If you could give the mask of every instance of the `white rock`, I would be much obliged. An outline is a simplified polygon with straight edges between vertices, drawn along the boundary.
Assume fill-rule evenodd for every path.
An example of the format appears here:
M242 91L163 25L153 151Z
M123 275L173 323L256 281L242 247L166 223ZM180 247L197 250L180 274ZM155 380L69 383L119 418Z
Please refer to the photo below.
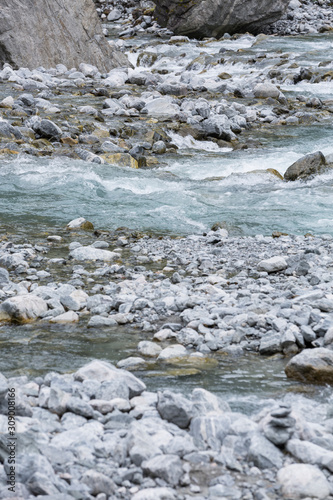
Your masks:
M80 217L69 222L66 227L68 229L79 229L86 223L90 224L89 223L85 218L81 217Z
M162 361L167 360L169 360L175 358L183 357L188 355L188 353L185 347L179 344L175 344L166 348L161 351L157 359Z
M153 342L147 341L140 341L138 345L138 350L142 355L150 357L154 357L159 355L162 350L160 346Z
M14 104L14 98L11 96L9 96L5 98L0 102L0 107L3 108L12 108Z
M132 500L175 500L176 496L176 491L172 489L164 487L157 487L155 488L147 488L143 489L136 493L132 496Z
M92 77L96 76L99 72L96 66L84 63L81 63L79 66L80 71L84 74L84 76Z
M107 20L110 21L114 21L120 19L122 15L120 11L117 9L115 8L111 10L107 17Z
M130 358L123 359L118 362L117 365L118 368L129 369L135 367L137 367L146 363L145 360L139 357L128 357Z
M293 500L309 497L317 499L324 499L328 497L330 493L329 483L323 473L316 466L305 464L291 464L279 470L277 477L278 480L281 485L284 497Z
M47 237L47 240L50 241L56 242L60 242L62 241L62 237L57 235L51 235Z
M280 271L286 269L288 266L286 261L283 257L277 256L271 258L260 261L258 265L258 271L265 271L269 273Z
M172 103L170 98L166 97L160 97L162 98L157 98L147 103L146 104L144 109L148 112L148 115L152 116L168 118L172 118L180 112L180 108L175 104Z
M68 312L59 315L51 319L50 322L53 323L63 324L77 322L79 321L79 316L73 311L66 311Z
M0 307L0 320L8 320L12 319L20 321L26 321L35 319L43 315L48 309L47 304L43 299L34 295L26 294L9 298L2 303Z
M70 252L70 256L77 260L96 260L111 261L119 258L119 254L106 250L96 248L92 246L82 246L75 249Z
M114 407L113 403L110 401L98 399L93 399L89 401L89 403L93 408L93 409L98 411L104 415L113 411Z

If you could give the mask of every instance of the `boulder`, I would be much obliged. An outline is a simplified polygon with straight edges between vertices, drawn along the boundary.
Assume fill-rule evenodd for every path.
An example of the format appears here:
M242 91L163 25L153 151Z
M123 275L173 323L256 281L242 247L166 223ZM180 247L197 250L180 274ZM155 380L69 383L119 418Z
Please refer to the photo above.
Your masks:
M258 83L254 88L254 96L257 98L267 98L269 97L274 98L278 98L280 94L280 92L278 88L274 85L270 83Z
M127 58L122 53L112 50L102 33L102 26L98 18L94 4L92 0L59 0L55 2L48 0L2 0L0 10L0 65L7 62L16 67L28 67L32 69L42 65L47 68L54 67L58 64L65 64L68 68L77 67L83 62L94 65L102 72L106 72L115 67L129 65Z
M81 261L88 260L97 260L110 261L115 260L120 257L118 253L112 252L108 250L99 249L92 246L83 246L76 248L70 252L70 255L73 259Z
M183 1L177 0L155 0L156 6L154 14L156 19L161 26L167 27L176 34L198 38L207 37L220 37L225 33L238 33L246 31L257 33L263 26L271 23L279 19L283 14L288 6L289 0L249 0L245 2L241 0L187 0Z
M41 298L37 296L29 294L21 295L9 298L2 303L0 307L0 320L12 320L22 322L32 320L42 316L47 310L47 303Z
M333 384L333 350L321 347L320 348L310 349L306 349L292 358L285 367L285 372L288 377L299 380L303 382L318 383L328 383Z
M279 470L277 477L278 481L281 485L283 494L285 498L295 499L295 500L309 497L317 499L324 499L328 497L330 492L329 484L323 473L316 466L305 464L291 464Z
M300 179L305 179L309 177L322 172L327 168L327 164L324 155L319 151L314 153L306 155L301 158L288 167L284 175L284 180L289 181L294 181Z
M181 459L175 455L159 455L148 460L142 463L142 468L145 473L153 477L157 477L161 479L174 486L176 486L183 474L182 465Z

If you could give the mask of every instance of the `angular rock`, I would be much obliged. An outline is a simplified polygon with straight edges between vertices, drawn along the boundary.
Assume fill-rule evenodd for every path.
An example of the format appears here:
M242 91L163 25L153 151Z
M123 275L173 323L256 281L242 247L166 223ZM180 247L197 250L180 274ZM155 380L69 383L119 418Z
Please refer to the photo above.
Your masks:
M173 486L176 486L183 474L182 464L181 460L178 456L174 455L159 455L141 463L141 466L144 472L154 477L157 477L162 479Z
M254 465L261 469L271 468L275 467L280 469L282 466L283 455L281 451L268 440L263 436L259 434L254 434L251 439L249 451L249 459L253 461Z
M48 309L46 301L39 297L31 294L27 294L25 295L19 295L8 299L3 302L0 306L0 319L5 320L12 320L22 322L32 320L42 316Z
M128 153L114 153L112 154L102 154L101 156L105 161L105 162L109 164L137 169L145 165L140 164L140 162Z
M108 496L115 494L116 487L113 481L103 473L91 469L85 472L80 480L89 487L89 491L91 495L95 496L100 493L104 493Z
M38 121L32 126L33 130L43 138L44 138L52 140L59 140L62 134L62 130L53 122L51 120L45 119L40 120L42 121Z
M329 484L324 474L315 466L306 464L291 464L279 470L277 477L279 483L281 484L282 492L285 498L289 498L295 500L301 499L307 497L318 499L324 499L328 497L330 493L330 489Z
M193 413L192 403L182 395L167 390L163 392L158 392L158 396L157 409L162 418L177 425L179 427L184 429L188 427L190 423Z
M304 382L329 384L333 384L333 350L321 347L320 348L310 349L305 349L300 353L293 357L288 363L285 368L285 372L287 376Z
M113 51L105 39L100 22L98 18L94 4L92 0L59 0L55 2L40 0L2 0L0 11L0 65L6 62L11 64L15 67L28 67L32 69L42 65L46 68L54 67L58 64L65 64L68 68L77 67L83 62L95 65L102 72L106 72L116 66L129 66L127 58L119 52Z
M207 0L209 1L195 0L188 1L183 2L179 0L156 0L156 8L154 14L159 24L164 27L166 26L177 35L185 35L196 38L209 37L214 37L219 38L225 33L258 32L262 26L269 24L277 20L282 16L288 5L289 0L248 0L246 3L241 0Z
M96 380L101 382L106 381L110 381L115 382L122 381L127 385L129 392L129 397L131 398L140 395L146 388L144 383L132 374L122 369L118 369L109 363L99 360L95 360L80 368L74 375L74 379L81 381L89 379ZM106 399L104 395L98 392L95 396L99 399Z
M227 434L230 426L230 418L226 415L213 413L206 415L194 417L191 422L190 429L190 434L192 435L194 443L199 449L211 449L216 451L220 451L223 440Z
M305 179L316 174L320 173L326 169L327 167L326 161L324 155L319 151L314 153L306 155L295 162L290 166L289 166L284 175L284 180L289 181L294 181L298 179Z
M282 351L281 342L281 335L279 332L271 331L269 332L268 332L261 338L260 343L259 350L260 354L274 354Z

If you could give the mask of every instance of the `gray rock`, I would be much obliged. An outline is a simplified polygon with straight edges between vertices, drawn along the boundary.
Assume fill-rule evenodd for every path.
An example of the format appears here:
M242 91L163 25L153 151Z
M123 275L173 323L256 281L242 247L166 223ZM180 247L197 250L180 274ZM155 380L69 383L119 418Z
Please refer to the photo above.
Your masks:
M162 479L173 486L179 485L179 481L183 474L182 464L181 460L178 456L174 455L170 455L159 455L143 462L141 465L142 468L145 473L150 475L153 477L157 477Z
M333 383L333 350L321 347L320 348L310 349L306 349L292 358L285 367L285 372L287 376L304 382L317 383Z
M255 433L252 437L250 442L249 453L249 460L253 461L254 465L261 469L272 468L276 468L280 469L282 466L283 455L281 451L262 435Z
M128 60L124 55L111 49L104 37L94 4L91 0L61 0L55 4L41 0L28 3L21 0L3 0L1 10L0 44L2 48L0 54L0 64L7 62L17 67L28 67L32 69L42 65L47 68L54 67L61 62L70 68L79 66L82 61L95 65L101 71L106 72L116 66L128 66ZM21 39L25 40L24 44L19 43ZM45 40L53 41L45 44Z
M84 401L80 399L75 397L71 397L67 402L66 407L67 407L67 411L74 413L77 415L82 416L86 418L92 418L94 415L93 409L91 405Z
M260 343L259 350L260 354L274 354L282 351L281 342L281 335L279 332L271 331L269 332L268 332L261 338Z
M204 415L210 412L222 413L231 411L229 405L219 397L204 389L200 388L195 388L192 393L191 399L193 404L193 410L196 415Z
M326 161L324 155L319 151L314 153L306 155L295 162L290 166L289 166L284 175L284 179L287 181L294 181L298 179L305 179L309 177L322 172L327 168Z
M197 38L208 37L214 37L219 38L225 33L238 33L246 31L257 32L260 28L266 24L270 24L280 18L286 9L290 0L267 0L259 2L250 0L245 3L240 0L234 1L210 0L209 3L196 0L191 3L183 3L178 0L156 0L156 6L155 15L158 22L161 26L166 26L177 35L185 35Z
M103 493L109 496L114 494L116 487L113 481L108 477L102 473L95 470L88 470L82 475L81 481L89 487L89 491L91 495L95 496L101 493Z
M254 93L255 97L260 98L267 98L269 97L274 98L278 98L280 94L280 92L278 88L274 85L270 83L258 83L254 88Z
M191 422L190 433L192 435L195 446L202 450L209 449L220 451L221 445L228 432L230 425L230 418L229 416L221 414L212 413L201 416L194 417Z
M20 131L15 127L6 121L1 121L0 124L0 137L2 138L15 139L22 139L22 135Z
M158 392L158 396L157 409L162 418L177 425L178 427L182 428L186 428L189 426L193 413L192 403L182 395L167 390L163 392Z
M62 134L62 130L53 122L50 120L46 119L42 119L42 120L36 122L33 126L33 130L41 136L41 137L52 140L59 140Z
M325 449L313 443L307 441L303 441L299 439L292 439L288 441L285 449L299 460L305 463L319 465L326 468L332 472L333 472L333 452Z
M282 492L285 498L291 498L296 500L308 497L319 499L327 499L330 493L330 486L324 474L315 466L306 464L291 464L279 470L277 477L282 489Z

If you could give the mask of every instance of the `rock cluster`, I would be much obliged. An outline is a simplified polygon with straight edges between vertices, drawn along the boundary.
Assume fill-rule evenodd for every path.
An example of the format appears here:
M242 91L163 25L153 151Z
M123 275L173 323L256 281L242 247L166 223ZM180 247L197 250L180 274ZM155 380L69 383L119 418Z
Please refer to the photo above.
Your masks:
M72 374L49 373L31 380L24 376L7 379L0 373L0 457L0 494L3 499L8 497L7 473L9 474L7 420L7 387L15 391L16 415L16 479L15 492L18 497L25 499L44 496L59 498L146 500L152 499L189 500L193 498L213 500L222 496L229 499L281 498L281 489L284 498L303 498L305 490L315 499L332 499L333 487L330 475L333 452L329 450L330 436L323 425L313 424L296 414L298 431L293 427L288 406L283 404L278 408L269 408L268 419L260 414L250 418L242 413L232 412L225 402L204 389L194 389L189 398L170 391L156 393L148 391L144 383L130 373L103 361L93 360ZM267 432L267 426L276 426L276 420L279 428L289 429L288 439L278 440L278 446L285 445L285 454L273 443L272 435ZM319 432L323 443L326 438L326 448L315 443Z

